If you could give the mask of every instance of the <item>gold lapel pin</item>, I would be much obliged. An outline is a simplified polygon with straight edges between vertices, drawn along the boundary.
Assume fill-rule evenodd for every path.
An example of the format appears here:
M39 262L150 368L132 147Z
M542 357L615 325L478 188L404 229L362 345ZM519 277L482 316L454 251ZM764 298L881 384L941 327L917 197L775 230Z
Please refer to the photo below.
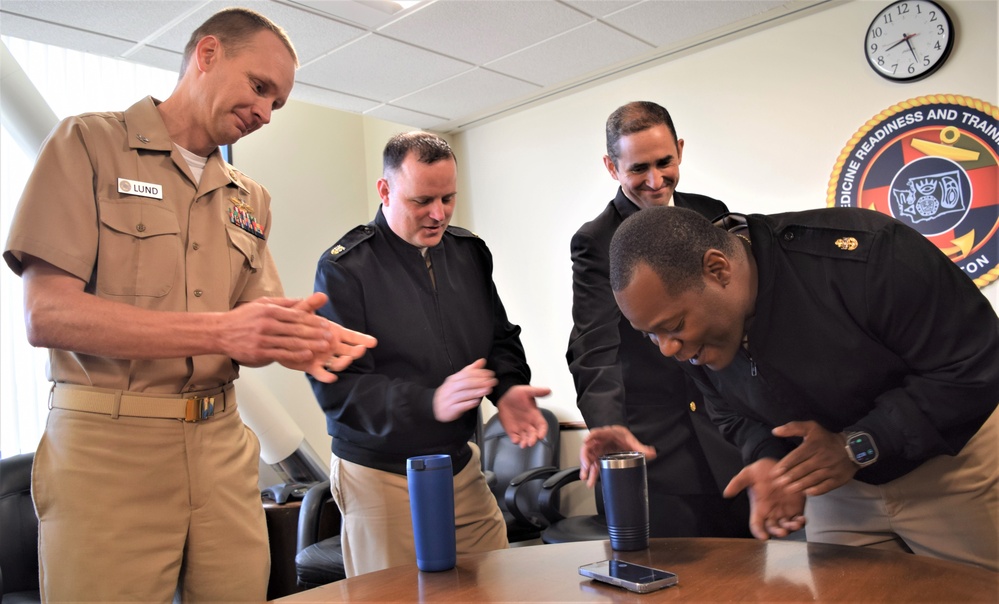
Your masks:
M234 196L235 197L230 197L230 202L234 204L238 208L252 214L253 210L251 206L246 202Z
M856 250L859 244L856 238L852 237L843 237L845 238L840 238L835 241L835 245L841 250L850 251Z

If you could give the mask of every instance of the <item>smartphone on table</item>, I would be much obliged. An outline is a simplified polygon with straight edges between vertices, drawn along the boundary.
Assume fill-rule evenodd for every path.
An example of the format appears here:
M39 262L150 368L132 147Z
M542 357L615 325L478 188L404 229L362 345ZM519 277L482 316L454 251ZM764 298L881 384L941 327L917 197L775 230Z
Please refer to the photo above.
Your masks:
M619 560L604 560L579 567L579 574L590 578L624 588L637 593L646 593L677 584L679 579L676 574L664 570L652 568Z

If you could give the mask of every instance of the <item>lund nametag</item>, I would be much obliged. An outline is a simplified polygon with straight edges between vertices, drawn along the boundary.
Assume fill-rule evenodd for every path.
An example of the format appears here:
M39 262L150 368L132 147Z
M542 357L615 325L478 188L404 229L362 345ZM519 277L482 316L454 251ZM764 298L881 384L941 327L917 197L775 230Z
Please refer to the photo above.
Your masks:
M163 200L163 189L162 185L126 179L122 178L118 178L118 192L124 194L141 196Z

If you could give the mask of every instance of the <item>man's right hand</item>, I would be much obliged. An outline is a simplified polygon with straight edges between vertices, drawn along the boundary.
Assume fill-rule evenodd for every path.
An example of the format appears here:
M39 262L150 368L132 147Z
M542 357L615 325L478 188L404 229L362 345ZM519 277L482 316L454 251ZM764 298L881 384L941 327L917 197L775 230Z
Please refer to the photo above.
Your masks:
M654 447L643 444L626 427L619 425L612 425L595 428L591 430L585 439L580 452L580 479L586 481L587 485L592 488L595 484L600 472L599 459L602 455L626 451L636 451L644 453L648 460L655 459L656 451Z
M806 520L803 515L805 500L804 493L792 493L775 483L772 470L778 461L770 458L763 458L745 467L732 479L723 492L723 496L727 498L734 497L744 489L748 489L750 504L750 530L757 539L766 540L772 536L783 537L805 526Z
M245 366L260 366L275 362L287 365L296 365L309 362L318 356L325 357L329 356L335 343L333 334L328 328L326 319L313 313L319 298L326 299L325 294L317 293L304 300L281 298L260 298L240 305L219 317L221 322L219 343L224 353Z
M368 349L376 346L377 342L373 336L348 329L332 321L326 321L324 326L329 330L330 353L316 353L310 360L303 363L281 363L289 368L304 371L322 383L331 383L337 380L336 372L343 371L355 360L363 356ZM325 293L317 292L308 298L298 301L293 308L313 313L327 303L328 299Z
M433 409L435 418L441 423L453 422L469 410L474 408L480 404L483 397L489 394L498 383L493 371L486 369L486 359L479 359L457 372L447 377L442 385L436 389L433 399Z

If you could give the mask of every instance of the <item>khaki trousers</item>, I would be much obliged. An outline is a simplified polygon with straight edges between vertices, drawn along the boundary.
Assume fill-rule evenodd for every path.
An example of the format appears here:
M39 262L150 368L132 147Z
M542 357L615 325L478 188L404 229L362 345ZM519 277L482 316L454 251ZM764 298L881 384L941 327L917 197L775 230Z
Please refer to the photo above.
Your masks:
M33 464L32 493L39 520L41 593L44 601L100 601L171 602L178 593L185 602L265 601L270 565L266 525L258 487L259 442L231 404L222 415L194 424L178 420L118 417L52 408Z
M341 537L346 576L350 577L395 566L416 564L416 557L406 476L378 470L333 457L331 465L331 491L342 515ZM472 443L473 457L454 478L456 537L457 554L488 551L508 548L505 521L480 469L479 449Z
M805 511L807 540L811 541L903 551L976 565L999 572L999 454L996 447L999 442L999 414L995 413L957 456L937 456L906 475L882 485L871 485L854 480L822 496L808 498Z

